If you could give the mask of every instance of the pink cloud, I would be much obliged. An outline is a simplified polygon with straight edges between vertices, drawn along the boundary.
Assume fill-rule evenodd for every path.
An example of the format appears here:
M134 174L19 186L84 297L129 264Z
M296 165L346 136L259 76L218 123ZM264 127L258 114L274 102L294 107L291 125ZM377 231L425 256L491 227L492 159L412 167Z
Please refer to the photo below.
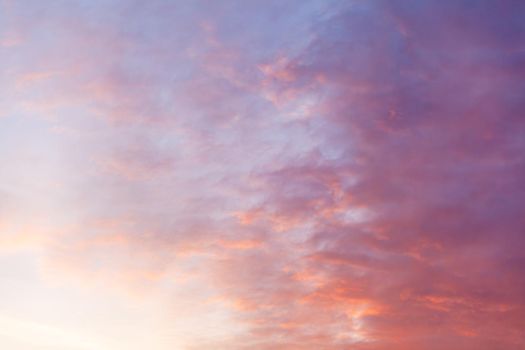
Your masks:
M19 191L3 204L0 229L22 222L21 216L38 212L50 228L31 223L29 233L0 236L0 252L38 245L42 279L109 293L122 293L138 300L163 296L162 316L175 323L177 313L210 321L209 335L188 335L183 346L192 349L406 349L520 349L525 343L524 179L523 65L524 7L514 1L428 1L379 1L332 5L269 2L175 5L162 2L115 4L103 10L77 5L65 12L38 8L45 16L34 23L22 18L25 44L9 47L9 56L0 60L13 66L0 85L15 102L0 105L10 115L4 123L13 130L47 130L29 140L30 151L48 143L64 150L56 160L45 151L43 163L61 165L38 168L20 162L0 177L0 195L14 183ZM36 195L21 190L29 181L12 173L57 180L57 189ZM32 200L45 197L57 200L32 208ZM15 150L21 138L13 137L5 144ZM29 64L39 47L42 53L37 64ZM24 122L13 127L13 116ZM42 113L54 118L31 118ZM220 327L219 336L210 331Z

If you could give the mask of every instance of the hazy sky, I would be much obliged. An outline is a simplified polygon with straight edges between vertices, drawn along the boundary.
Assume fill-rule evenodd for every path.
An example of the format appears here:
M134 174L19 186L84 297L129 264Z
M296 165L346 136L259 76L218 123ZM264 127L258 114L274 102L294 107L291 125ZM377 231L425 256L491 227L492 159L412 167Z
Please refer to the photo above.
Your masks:
M525 0L62 0L0 0L0 349L15 350L524 350L525 346Z

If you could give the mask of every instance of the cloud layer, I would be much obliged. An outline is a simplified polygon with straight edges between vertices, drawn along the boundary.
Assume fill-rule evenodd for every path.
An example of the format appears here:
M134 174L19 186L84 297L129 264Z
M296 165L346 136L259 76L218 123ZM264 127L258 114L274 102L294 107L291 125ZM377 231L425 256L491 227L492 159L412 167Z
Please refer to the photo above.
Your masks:
M378 350L443 349L460 350L519 349L525 347L525 125L523 96L525 92L525 5L518 0L404 1L158 1L57 2L51 7L38 2L0 1L0 92L0 156L5 166L0 173L0 256L12 265L0 305L10 328L0 338L10 348L25 349L21 333L42 334L42 345L84 349L341 349ZM30 301L36 305L56 303L54 317L46 307L22 307ZM66 332L75 335L49 345L49 337ZM15 295L21 287L32 292Z

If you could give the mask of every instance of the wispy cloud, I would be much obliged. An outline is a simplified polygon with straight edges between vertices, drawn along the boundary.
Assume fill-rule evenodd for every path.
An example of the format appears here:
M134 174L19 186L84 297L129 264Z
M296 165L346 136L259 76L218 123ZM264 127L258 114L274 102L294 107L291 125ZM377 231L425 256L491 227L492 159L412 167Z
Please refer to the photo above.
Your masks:
M525 7L518 1L220 1L164 1L158 0L55 3L0 1L0 160L0 260L12 268L0 268L8 277L0 295L1 320L0 346L25 350L24 334L42 347L134 349L422 349L520 349L525 343L524 219L525 183L523 98Z

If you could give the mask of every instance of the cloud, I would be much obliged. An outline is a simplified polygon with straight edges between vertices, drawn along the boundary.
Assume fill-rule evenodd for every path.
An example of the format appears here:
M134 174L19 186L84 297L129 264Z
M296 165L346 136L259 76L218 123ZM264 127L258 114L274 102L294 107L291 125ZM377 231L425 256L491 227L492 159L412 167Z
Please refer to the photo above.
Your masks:
M523 206L523 164L521 136L524 126L518 115L523 106L515 91L521 91L522 52L514 48L525 29L514 14L522 9L509 1L501 4L462 2L451 4L428 1L415 4L377 2L353 4L319 26L317 39L287 67L295 81L281 79L295 91L300 81L306 92L313 83L324 96L320 110L328 126L320 130L326 149L340 149L335 159L315 157L297 161L265 177L267 198L260 211L277 213L287 219L298 217L301 223L314 226L309 235L304 227L305 242L294 249L309 252L310 268L326 275L324 285L309 299L315 302L327 298L335 305L342 306L346 300L358 300L365 296L379 312L363 316L363 327L368 332L364 348L378 349L385 348L518 348L524 341L519 330L523 321L518 315L523 308L523 283L521 275L523 219L516 209ZM370 213L366 219L356 222L345 222L340 213L363 207ZM273 304L289 310L289 302ZM290 286L289 282L278 282L273 285ZM337 324L335 312L331 322ZM442 14L438 23L436 13Z
M523 5L516 1L377 1L358 2L197 2L189 4L166 2L116 2L46 8L33 3L28 21L22 4L12 7L24 42L8 47L0 61L12 67L0 84L14 102L0 104L10 134L32 136L24 149L18 137L5 138L11 153L0 152L4 160L42 158L41 162L16 162L0 176L2 191L14 195L2 206L1 227L20 227L24 213L36 214L29 234L0 237L2 251L38 246L40 272L46 281L124 295L134 301L159 300L150 311L158 317L161 330L149 334L162 348L273 349L518 349L525 344L523 215L525 183L523 100ZM164 334L172 326L179 339L171 342ZM30 181L16 174L36 174L40 180ZM35 51L42 51L39 62L32 64Z

